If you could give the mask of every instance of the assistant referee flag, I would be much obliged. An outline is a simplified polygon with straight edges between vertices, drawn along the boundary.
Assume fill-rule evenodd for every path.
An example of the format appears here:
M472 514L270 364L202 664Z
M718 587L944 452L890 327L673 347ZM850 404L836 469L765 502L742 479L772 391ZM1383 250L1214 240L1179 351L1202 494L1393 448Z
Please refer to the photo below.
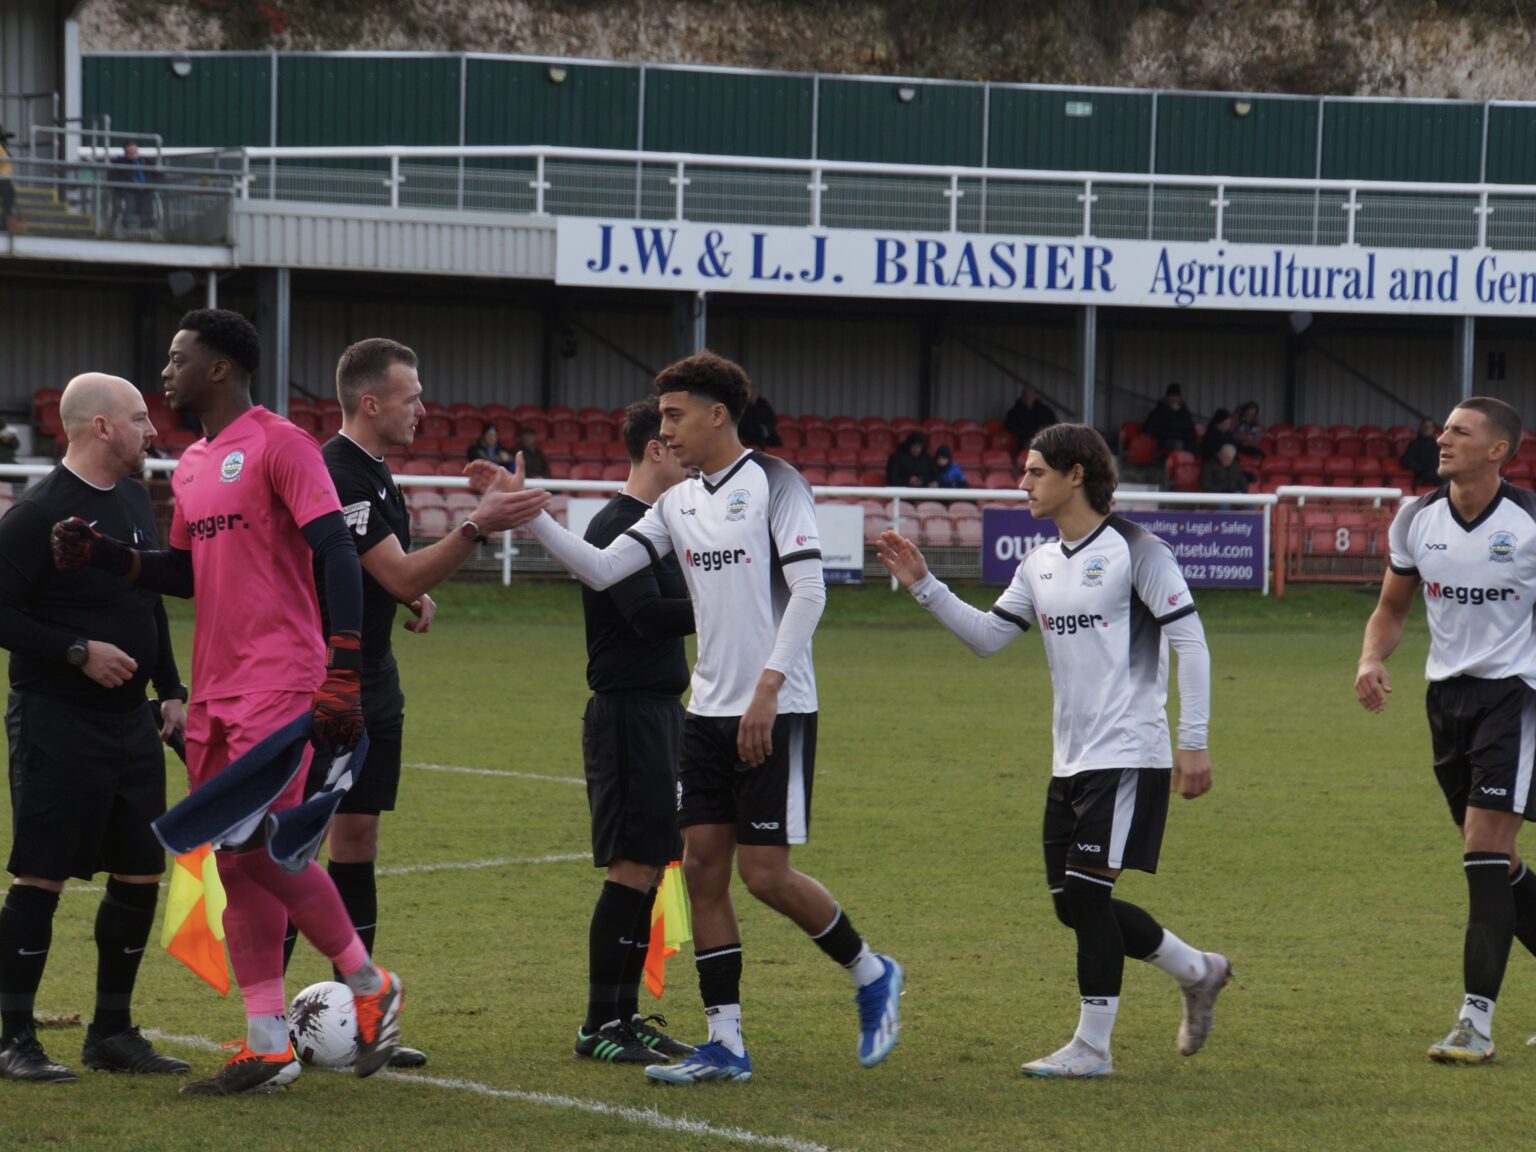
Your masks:
M691 918L681 863L673 860L667 867L653 907L650 938L644 969L645 984L653 997L659 998L663 995L666 960L680 950L682 945L691 940Z
M226 902L214 855L209 846L205 845L193 851L176 857L173 866L161 939L162 947L223 995L227 995L231 986L224 941L223 915Z

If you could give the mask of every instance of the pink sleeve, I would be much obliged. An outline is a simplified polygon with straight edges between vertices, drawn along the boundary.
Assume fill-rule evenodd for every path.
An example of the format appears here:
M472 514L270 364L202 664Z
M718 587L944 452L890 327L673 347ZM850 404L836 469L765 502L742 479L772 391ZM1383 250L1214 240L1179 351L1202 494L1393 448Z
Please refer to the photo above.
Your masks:
M173 512L169 535L169 547L184 551L191 551L192 542L190 534L188 530L180 499L173 499Z
M342 510L338 497L318 445L308 434L297 428L278 425L268 429L268 472L274 490L300 528L324 515Z

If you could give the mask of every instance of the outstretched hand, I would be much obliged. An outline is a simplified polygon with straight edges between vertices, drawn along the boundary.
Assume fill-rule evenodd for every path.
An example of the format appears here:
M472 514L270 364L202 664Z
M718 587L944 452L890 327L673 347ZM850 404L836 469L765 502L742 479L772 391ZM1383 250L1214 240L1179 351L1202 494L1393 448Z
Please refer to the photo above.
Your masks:
M876 543L876 550L879 559L903 588L908 588L928 575L929 570L922 553L911 540L892 530L883 531Z
M510 471L502 465L488 459L479 459L468 462L463 471L469 482L471 489L478 494L483 495L488 492L519 492L524 490L526 477L523 453L518 451L515 460L515 469Z

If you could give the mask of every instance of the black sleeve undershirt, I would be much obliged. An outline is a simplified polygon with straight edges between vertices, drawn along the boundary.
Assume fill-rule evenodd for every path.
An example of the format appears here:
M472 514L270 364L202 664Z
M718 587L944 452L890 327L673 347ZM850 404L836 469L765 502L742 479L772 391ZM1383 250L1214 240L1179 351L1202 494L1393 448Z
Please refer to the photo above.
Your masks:
M304 525L301 530L324 571L324 589L320 591L325 600L326 616L332 633L350 632L361 635L363 611L362 568L345 521L341 513L337 511L322 516Z

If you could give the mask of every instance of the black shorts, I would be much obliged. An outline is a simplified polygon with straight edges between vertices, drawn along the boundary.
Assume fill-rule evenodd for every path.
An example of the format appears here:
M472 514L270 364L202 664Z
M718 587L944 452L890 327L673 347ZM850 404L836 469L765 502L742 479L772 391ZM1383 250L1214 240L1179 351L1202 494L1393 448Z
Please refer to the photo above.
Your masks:
M1047 882L1054 889L1062 886L1068 866L1095 869L1132 869L1155 874L1165 827L1170 793L1171 770L1165 768L1090 770L1068 777L1052 777L1048 787L1044 818L1043 837Z
M9 775L14 837L7 868L13 875L63 881L70 877L88 879L100 871L128 875L155 875L165 871L165 854L150 825L166 811L166 767L163 747L148 705L125 712L107 712L32 693L10 693L5 719L9 746Z
M582 747L592 828L593 862L600 868L620 859L658 867L680 858L682 846L678 830L678 761L684 714L677 698L636 694L597 694L590 698L583 716Z
M338 813L375 814L395 809L401 770L405 700L399 683L397 667L392 659L385 668L376 670L365 669L362 678L362 700L369 747L360 777L343 798L338 808ZM305 794L311 796L322 787L331 766L332 758L328 752L317 751L312 759Z
M1436 776L1456 824L1463 824L1467 806L1525 814L1527 819L1535 819L1530 805L1533 763L1536 753L1536 693L1519 677L1492 680L1463 676L1429 684L1426 700Z
M808 840L816 745L817 713L780 714L772 727L773 754L755 769L738 759L737 732L741 717L701 717L690 713L685 717L679 777L679 825L684 828L699 824L733 824L738 843L753 845L796 845Z

